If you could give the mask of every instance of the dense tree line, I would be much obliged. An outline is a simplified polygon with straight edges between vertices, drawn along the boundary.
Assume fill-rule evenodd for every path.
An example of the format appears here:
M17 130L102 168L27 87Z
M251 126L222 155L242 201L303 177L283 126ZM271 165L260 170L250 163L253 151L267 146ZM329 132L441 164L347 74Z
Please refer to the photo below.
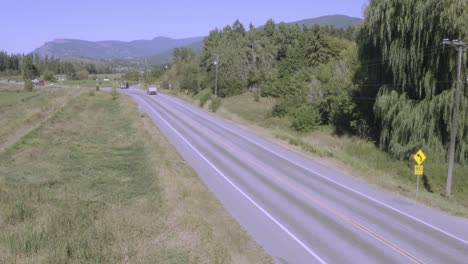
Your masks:
M217 57L218 67L218 94L222 97L234 95L250 90L259 96L272 96L280 99L272 114L280 116L289 116L292 120L291 127L299 131L307 131L321 124L334 124L338 132L352 130L356 123L355 105L350 98L354 90L352 79L357 64L356 45L351 41L354 29L342 29L314 26L310 28L286 23L275 24L274 20L269 20L263 27L257 28L250 24L248 30L238 21L221 29L214 29L204 40L204 47L197 58L190 49L180 48L174 50L174 65L180 88L190 90L196 93L205 88L214 89L216 67L213 62Z
M97 67L94 63L76 62L65 61L52 57L45 56L43 59L37 54L9 54L3 51L0 54L0 75L19 75L24 73L24 69L28 69L26 76L32 78L36 78L43 75L45 79L52 81L54 74L62 75L66 75L68 79L76 80L81 79L87 79L90 74L111 73L111 69L105 66Z
M145 67L140 69L136 69L126 72L123 76L124 79L138 82L148 84L153 83L165 73L166 67L169 67L169 65L154 65L150 67Z
M13 54L9 55L4 51L0 51L0 73L2 72L8 74L13 74L21 72L21 68L20 64L22 56L23 55L17 54Z

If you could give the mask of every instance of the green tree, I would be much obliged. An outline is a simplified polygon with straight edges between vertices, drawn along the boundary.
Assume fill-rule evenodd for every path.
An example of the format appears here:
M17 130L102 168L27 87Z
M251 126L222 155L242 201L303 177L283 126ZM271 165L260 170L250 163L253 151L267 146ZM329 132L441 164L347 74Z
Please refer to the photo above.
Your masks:
M365 12L366 18L358 33L359 47L359 54L362 70L360 74L361 84L361 95L367 97L376 97L375 105L370 102L359 105L364 112L373 109L375 116L369 115L369 121L376 120L380 146L397 158L406 159L418 148L423 147L430 150L441 159L446 158L447 141L451 126L451 114L453 106L453 88L455 84L456 57L453 49L443 47L440 43L445 38L467 38L467 21L468 5L465 0L433 0L387 1L371 0ZM465 95L462 99L456 148L457 160L464 164L468 164L468 103Z
M307 132L312 130L317 127L320 123L320 114L317 108L309 104L303 104L298 107L292 112L292 120L291 127L297 131L302 132Z
M187 90L192 91L195 93L197 93L201 91L201 85L202 79L199 66L195 61L191 61L183 64L180 67L179 79L180 87L183 90Z
M49 81L55 81L54 73L50 70L46 70L43 72L43 76L44 80Z
M22 74L24 83L24 87L26 91L32 91L33 87L32 80L37 77L39 76L38 71L35 65L33 65L32 60L32 55L27 55L23 57L22 66Z
M173 51L173 59L174 63L176 63L181 62L181 63L193 61L195 57L195 54L192 48L187 48L181 47L183 48L175 48Z
M79 71L76 74L76 78L79 80L85 80L89 78L89 74L87 70L85 69L83 69Z
M75 66L70 62L64 62L62 65L63 73L66 74L67 78L71 80L78 80L79 78L76 71Z
M9 69L9 57L7 53L3 51L1 51L0 54L0 72L3 72Z

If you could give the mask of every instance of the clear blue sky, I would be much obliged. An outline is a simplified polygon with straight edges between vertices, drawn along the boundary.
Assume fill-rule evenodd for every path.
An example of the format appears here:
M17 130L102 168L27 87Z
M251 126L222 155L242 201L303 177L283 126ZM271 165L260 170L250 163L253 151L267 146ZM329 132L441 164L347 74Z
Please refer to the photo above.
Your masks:
M48 41L59 38L72 38L95 41L100 40L118 40L127 41L139 39L151 39L158 36L165 36L175 38L181 38L207 35L209 31L215 28L221 28L239 19L246 28L251 21L256 26L263 25L270 17L276 22L289 22L326 15L341 14L358 17L363 17L363 9L369 0L258 0L205 1L201 0L167 0L163 1L141 0L123 1L113 0L1 0L0 33L0 50L5 50L10 53L27 53Z

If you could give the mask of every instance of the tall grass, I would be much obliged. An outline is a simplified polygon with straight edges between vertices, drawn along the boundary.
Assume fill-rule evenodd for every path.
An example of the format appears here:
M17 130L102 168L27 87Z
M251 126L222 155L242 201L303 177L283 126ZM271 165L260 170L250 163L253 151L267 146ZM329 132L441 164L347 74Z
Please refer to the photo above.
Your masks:
M23 135L51 116L55 112L59 110L77 91L71 91L66 89L52 88L45 88L37 89L33 92L25 92L20 85L4 83L0 83L0 145L0 151L17 141Z
M200 100L198 102L199 107L201 107L203 108L208 101L211 100L212 94L211 90L209 89L205 89L195 95L195 99L196 99Z

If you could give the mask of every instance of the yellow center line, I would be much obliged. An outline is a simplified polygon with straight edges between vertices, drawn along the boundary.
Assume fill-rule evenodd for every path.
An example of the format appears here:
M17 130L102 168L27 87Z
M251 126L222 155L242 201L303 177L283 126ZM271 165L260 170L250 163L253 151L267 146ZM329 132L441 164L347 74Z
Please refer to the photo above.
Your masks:
M250 162L253 166L260 168L266 175L270 175L285 185L297 192L301 194L308 199L323 208L342 219L348 222L354 226L380 241L386 245L393 249L397 252L408 258L415 263L424 263L424 262L395 244L368 228L361 224L357 221L336 209L326 203L320 199L316 197L294 184L290 181L282 177L277 175L268 168L262 164L251 159L246 162ZM232 144L228 143L217 135L209 130L206 130L210 137L216 140L219 144L224 146L228 149L236 153L240 156L244 156L243 154L243 150ZM202 126L194 122L188 118L183 119L194 127L202 128L200 127ZM183 118L180 115L179 118Z

